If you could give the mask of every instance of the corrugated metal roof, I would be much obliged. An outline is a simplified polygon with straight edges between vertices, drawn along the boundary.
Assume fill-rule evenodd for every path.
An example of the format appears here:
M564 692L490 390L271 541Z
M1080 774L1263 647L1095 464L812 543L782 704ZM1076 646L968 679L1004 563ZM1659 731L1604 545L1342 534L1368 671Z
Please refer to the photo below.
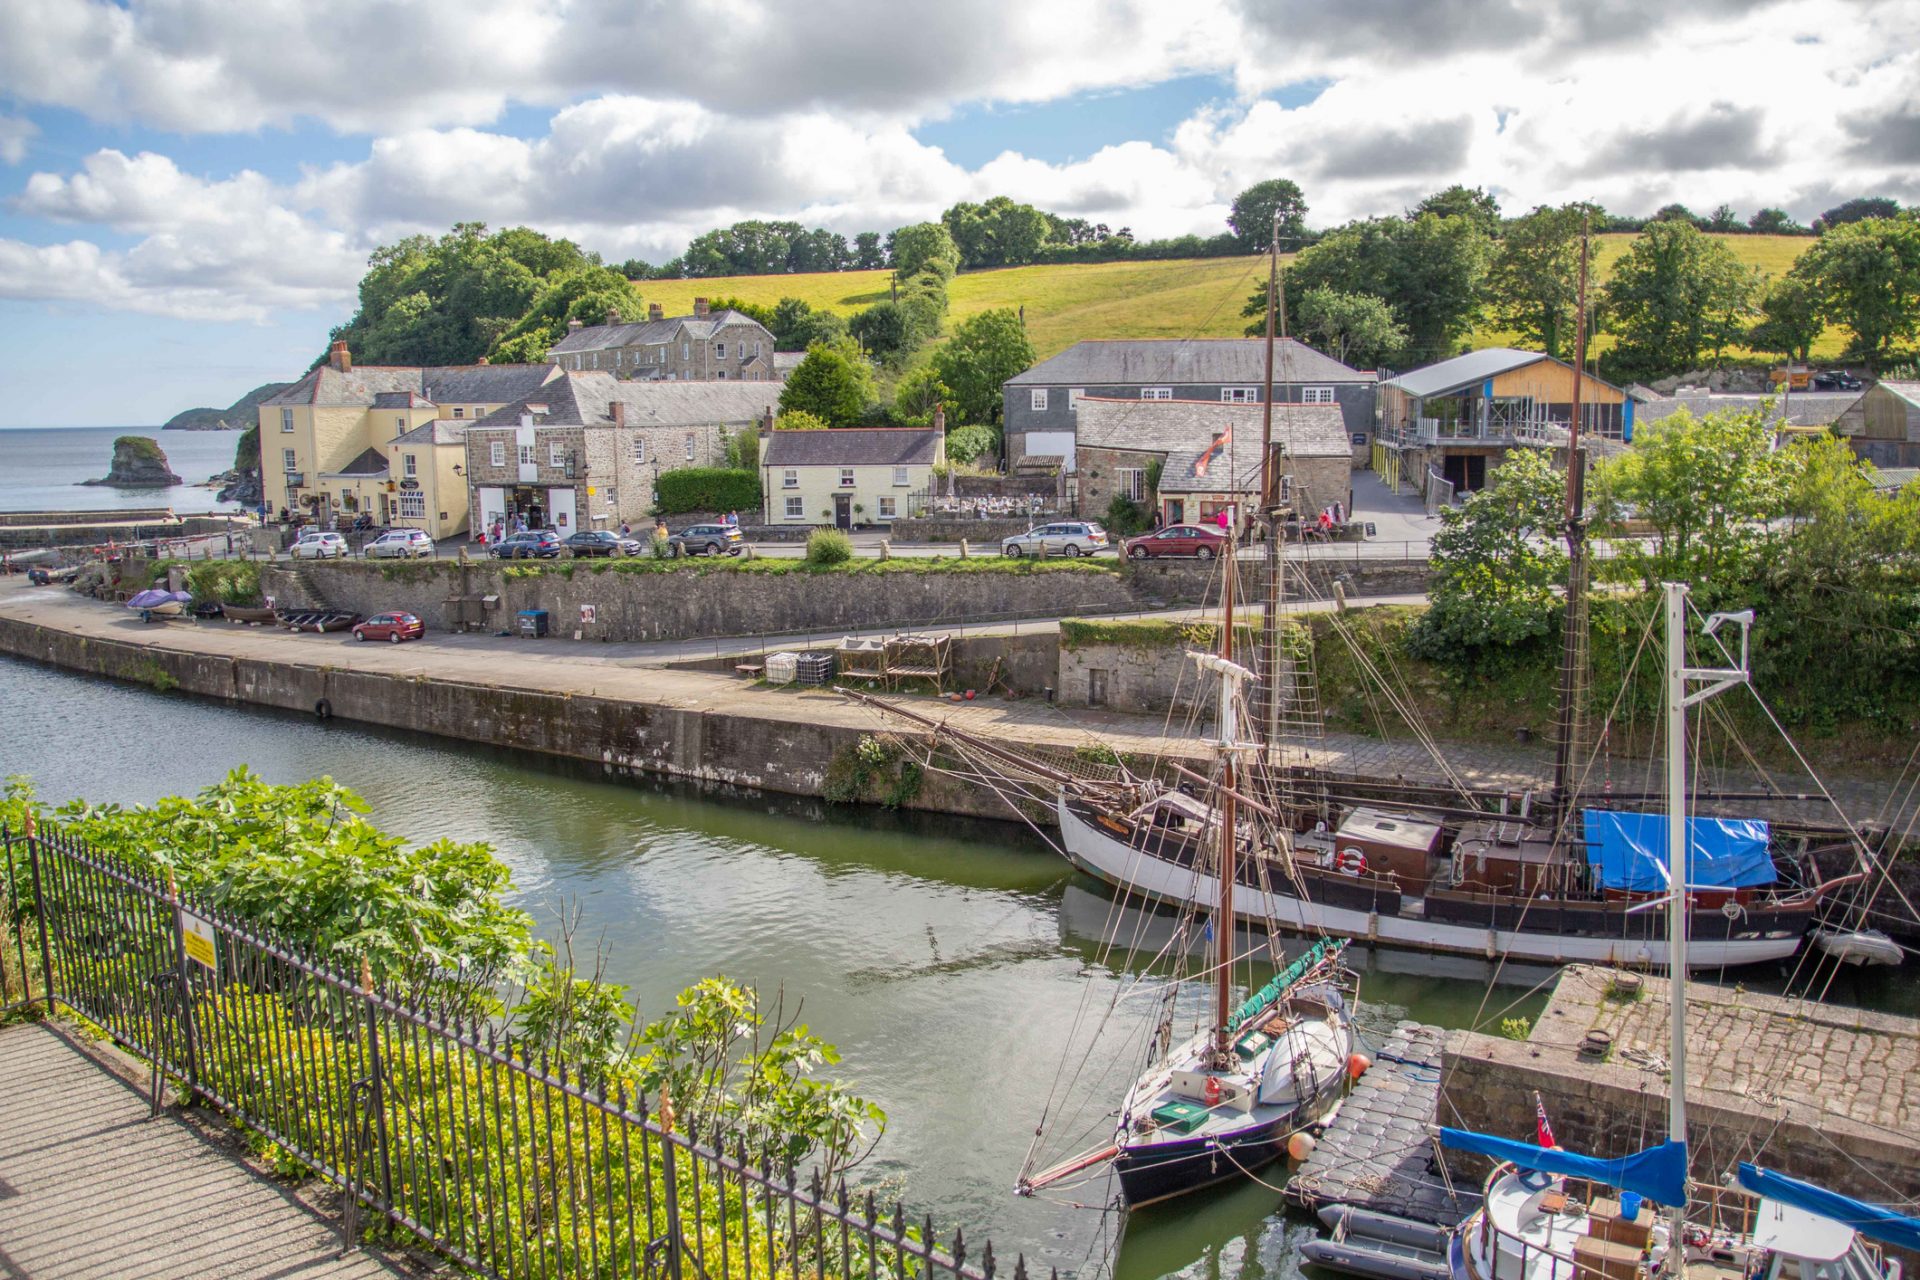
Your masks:
M1639 426L1658 421L1684 408L1697 417L1710 413L1725 411L1752 412L1772 402L1771 420L1793 426L1818 427L1830 425L1859 399L1858 393L1831 393L1795 392L1789 397L1753 394L1705 394L1654 398L1636 405L1635 420Z
M838 467L931 465L938 457L944 433L931 429L867 428L847 428L803 431L773 431L761 462L769 467L830 466Z
M1266 377L1264 338L1158 340L1126 339L1085 340L1007 380L1007 386L1263 385ZM1375 382L1376 374L1349 367L1291 338L1276 342L1275 381L1289 384Z
M1381 385L1421 398L1446 394L1479 384L1491 377L1549 359L1544 353L1507 348L1485 348L1416 369L1387 380Z

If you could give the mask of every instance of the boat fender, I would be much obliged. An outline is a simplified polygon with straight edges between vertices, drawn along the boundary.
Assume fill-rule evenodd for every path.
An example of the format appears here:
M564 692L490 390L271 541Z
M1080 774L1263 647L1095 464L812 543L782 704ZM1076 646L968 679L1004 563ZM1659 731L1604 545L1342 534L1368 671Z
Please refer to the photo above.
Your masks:
M1356 877L1367 873L1367 862L1364 852L1358 848L1350 847L1340 850L1334 862L1334 869L1343 874Z
M1221 1100L1222 1090L1218 1077L1209 1075L1206 1079L1203 1091L1205 1105L1209 1107L1217 1106Z
M329 699L321 698L314 704L314 712L317 718L323 721L331 719L333 715L333 710Z
M1287 1144L1287 1153L1295 1162L1304 1162L1312 1155L1316 1145L1314 1137L1308 1132L1302 1130L1296 1132L1289 1137Z
M1348 1057L1347 1068L1350 1079L1357 1081L1372 1066L1372 1061L1365 1053L1355 1052Z

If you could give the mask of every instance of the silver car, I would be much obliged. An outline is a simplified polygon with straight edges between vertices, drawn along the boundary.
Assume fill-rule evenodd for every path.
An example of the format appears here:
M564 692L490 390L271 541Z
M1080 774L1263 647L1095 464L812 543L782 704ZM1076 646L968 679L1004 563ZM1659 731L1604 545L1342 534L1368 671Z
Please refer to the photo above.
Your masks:
M1033 528L1024 533L1003 540L1002 554L1013 559L1027 554L1042 557L1059 554L1071 557L1096 554L1110 548L1109 536L1098 523L1089 521L1063 521Z
M289 550L290 557L294 559L308 558L319 559L344 557L349 553L345 538L337 532L308 532L302 534Z
M364 547L364 555L370 558L407 558L432 556L434 549L433 540L421 529L393 529L385 532Z

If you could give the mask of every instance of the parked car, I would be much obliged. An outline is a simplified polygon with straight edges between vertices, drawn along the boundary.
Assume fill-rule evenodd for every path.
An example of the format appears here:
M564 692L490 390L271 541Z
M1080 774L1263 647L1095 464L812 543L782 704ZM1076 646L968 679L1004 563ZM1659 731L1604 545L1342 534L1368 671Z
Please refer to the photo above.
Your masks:
M1861 379L1844 370L1832 370L1813 375L1812 384L1815 389L1834 391L1862 391L1865 385Z
M293 559L309 558L318 559L345 557L349 552L345 537L336 532L311 531L302 534L292 546L289 553Z
M434 542L424 531L416 529L391 529L381 534L365 546L363 553L367 558L403 558L426 557L434 554Z
M641 552L641 544L635 539L621 536L614 532L602 530L579 531L564 540L563 544L576 558L593 557L610 557L618 555L634 556Z
M1004 540L1001 554L1014 558L1029 554L1043 557L1059 553L1071 557L1095 554L1109 548L1108 535L1098 523L1085 521L1067 521L1034 528Z
M1190 524L1177 524L1127 540L1125 544L1126 554L1133 559L1167 556L1195 557L1206 561L1224 553L1226 538L1221 531Z
M406 640L423 638L425 630L424 623L415 615L405 612L389 612L375 615L351 627L356 641L387 640L396 644Z
M670 536L669 545L673 555L715 555L724 552L730 555L739 555L745 546L738 527L721 523L692 525Z
M547 530L514 533L489 548L489 555L494 558L556 558L561 554L562 544L557 534Z

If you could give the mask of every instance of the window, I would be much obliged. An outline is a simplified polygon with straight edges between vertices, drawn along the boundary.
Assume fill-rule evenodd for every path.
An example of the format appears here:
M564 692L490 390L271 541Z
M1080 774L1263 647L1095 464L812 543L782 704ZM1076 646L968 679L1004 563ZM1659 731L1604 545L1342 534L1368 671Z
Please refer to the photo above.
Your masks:
M1172 389L1168 387L1143 387L1140 391L1140 399L1145 400L1172 400Z
M425 493L417 491L404 491L399 494L399 516L404 519L425 519Z
M463 418L465 412L463 407L454 407L452 411L453 418L457 420Z
M784 503L784 516L788 519L804 519L804 499L799 496L787 496Z
M564 467L566 460L565 451L562 445L558 443L550 443L549 452L549 461L551 466L556 468Z
M904 487L910 483L909 474L909 468L905 466L895 466L893 470L893 485L897 487Z
M725 369L718 369L715 373L716 379L723 380L727 378L727 373Z
M490 466L500 467L505 465L505 446L503 441L496 440L490 443Z
M285 448L283 452L283 469L288 472L296 471L298 467L296 451L291 448Z
M1332 404L1336 401L1334 388L1330 386L1311 386L1303 388L1302 402L1308 404Z
M682 342L681 347L681 357L682 361L690 359L690 344L686 342Z
M841 468L839 472L839 487L850 488L855 485L855 473L853 468Z
M726 357L726 344L722 342L715 343L715 358L723 361Z
M400 416L396 418L396 434L403 433L409 429L408 420L405 416Z
M636 465L643 465L647 462L646 451L647 442L645 438L636 436L633 442L633 460Z
M688 432L685 437L685 459L690 462L694 461L696 456L696 435Z
M521 466L531 466L536 464L535 449L534 445L520 445L518 452L518 459Z
M791 489L798 488L798 469L783 469L782 489Z
M1077 412L1080 401L1085 395L1085 388L1074 388L1068 390L1068 408L1070 412Z
M289 433L294 431L294 411L290 408L281 408L281 431Z
M404 473L405 478L417 478L417 455L410 453L403 455Z
M1220 399L1224 403L1258 403L1258 389L1254 387L1222 387Z
M1136 468L1120 468L1117 472L1119 490L1122 496L1132 501L1140 501L1145 497L1144 470Z
M753 345L753 358L759 358L762 353L762 341L756 340Z
M1044 388L1031 390L1030 406L1033 411L1045 411L1048 407L1048 391Z
M897 511L897 499L891 496L883 496L878 499L878 516L882 519L892 519L896 517Z

